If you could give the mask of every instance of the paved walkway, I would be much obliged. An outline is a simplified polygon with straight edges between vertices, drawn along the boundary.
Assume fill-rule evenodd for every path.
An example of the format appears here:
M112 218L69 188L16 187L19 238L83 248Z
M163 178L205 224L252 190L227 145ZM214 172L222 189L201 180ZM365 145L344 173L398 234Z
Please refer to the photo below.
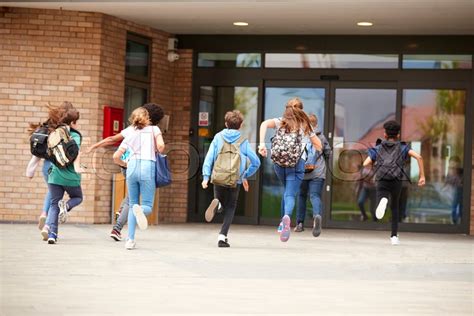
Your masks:
M133 251L125 251L124 242L116 243L108 237L109 225L79 225L67 224L61 227L59 244L48 245L41 241L39 232L34 225L0 224L1 315L141 315L156 314L243 315L473 315L474 238L467 236L402 233L400 247L390 246L387 232L336 230L324 230L320 238L313 238L310 231L299 234L293 233L288 243L281 243L273 227L244 226L236 225L231 228L230 249L216 248L218 226L213 224L162 225L137 234L138 248Z

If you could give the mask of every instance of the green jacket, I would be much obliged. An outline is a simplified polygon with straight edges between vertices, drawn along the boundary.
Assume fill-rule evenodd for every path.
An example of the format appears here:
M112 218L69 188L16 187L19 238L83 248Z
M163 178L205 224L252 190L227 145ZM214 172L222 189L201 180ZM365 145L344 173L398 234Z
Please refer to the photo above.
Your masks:
M49 184L53 184L57 185L75 187L80 186L81 182L81 175L76 172L73 164L64 169L60 169L53 164L49 172L48 181ZM81 138L79 134L71 130L71 137L73 138L80 148L81 142Z

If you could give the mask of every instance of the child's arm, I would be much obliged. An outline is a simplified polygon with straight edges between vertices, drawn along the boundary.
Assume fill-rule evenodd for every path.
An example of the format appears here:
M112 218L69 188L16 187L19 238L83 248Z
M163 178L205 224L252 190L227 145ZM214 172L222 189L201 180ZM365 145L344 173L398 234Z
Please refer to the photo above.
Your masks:
M275 120L273 119L268 119L261 123L260 128L260 144L258 147L258 151L261 156L266 157L267 153L267 151L265 141L266 132L268 128L274 128L276 127Z
M161 133L156 136L155 137L155 143L157 150L161 153L163 153L165 149L165 146L163 138Z
M117 134L112 136L110 136L94 144L87 149L86 153L90 153L91 151L102 147L111 146L116 143L122 141L124 138L122 134L120 133Z
M210 176L211 176L214 160L216 156L216 150L215 141L214 139L211 143L208 151L205 158L202 169L203 175L202 187L203 189L207 189Z
M410 149L408 152L408 155L416 159L418 164L420 175L419 173L419 177L418 186L424 186L426 182L425 177L424 169L424 165L422 156L413 150Z
M257 155L250 146L249 142L247 141L245 145L245 156L249 158L250 164L246 170L244 172L242 176L242 183L245 191L249 191L249 185L247 179L253 175L254 175L260 166L260 161Z
M310 137L311 142L314 148L318 151L322 151L322 143L318 136L314 135Z
M34 175L35 171L38 166L40 161L42 159L33 155L32 156L27 166L26 171L26 176L30 179L32 179Z
M120 166L126 168L127 166L127 165L124 161L120 159L123 154L124 154L126 150L127 149L123 147L119 147L115 153L113 155L113 159L114 163L115 163Z
M366 167L372 165L373 162L370 156L369 156L364 160L363 165L363 167Z

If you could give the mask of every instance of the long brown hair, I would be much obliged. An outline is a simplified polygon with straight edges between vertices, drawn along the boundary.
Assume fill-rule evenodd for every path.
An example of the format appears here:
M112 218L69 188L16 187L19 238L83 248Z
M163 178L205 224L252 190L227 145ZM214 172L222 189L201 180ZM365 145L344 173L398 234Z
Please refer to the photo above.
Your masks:
M283 116L281 126L283 128L288 132L297 131L301 128L305 134L309 134L313 130L311 122L309 118L303 110L303 105L302 101L298 98L292 98L287 102Z
M42 125L47 125L49 130L52 131L61 125L67 124L71 123L65 123L64 121L68 116L68 112L74 110L77 114L77 121L78 117L78 111L74 109L74 107L72 103L68 101L64 101L58 106L51 105L50 103L47 104L48 118L46 121L37 123L29 123L28 133L32 134L36 129Z

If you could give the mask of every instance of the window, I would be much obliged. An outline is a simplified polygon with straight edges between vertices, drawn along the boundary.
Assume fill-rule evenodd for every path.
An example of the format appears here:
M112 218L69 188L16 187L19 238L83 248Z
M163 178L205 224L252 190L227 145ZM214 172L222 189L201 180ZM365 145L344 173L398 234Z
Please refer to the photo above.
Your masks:
M261 55L257 53L198 53L198 67L205 67L228 68L261 68Z
M392 54L309 54L274 53L273 53L265 54L265 67L270 68L332 68L373 69L398 69L398 55Z
M147 38L142 37L129 33L127 36L125 70L125 79L124 121L127 126L128 122L128 118L133 110L148 102L151 72L150 70L151 60L151 40Z
M403 69L472 69L472 55L403 55Z

